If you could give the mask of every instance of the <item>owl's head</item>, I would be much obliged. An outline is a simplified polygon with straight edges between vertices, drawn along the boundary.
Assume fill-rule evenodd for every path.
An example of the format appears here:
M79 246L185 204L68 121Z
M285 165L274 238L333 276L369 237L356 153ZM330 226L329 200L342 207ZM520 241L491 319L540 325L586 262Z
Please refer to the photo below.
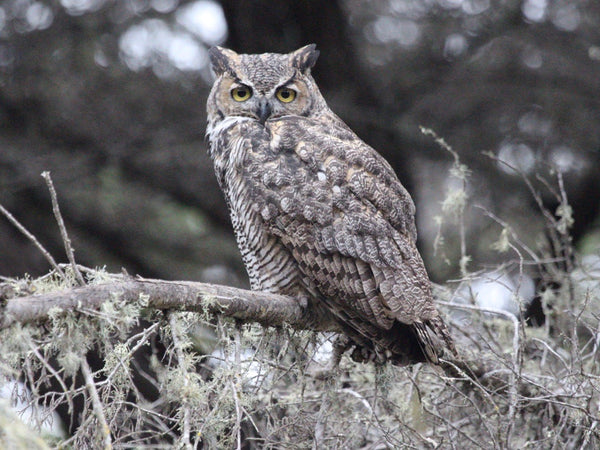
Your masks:
M219 47L210 48L210 57L213 70L217 76L208 100L209 121L221 118L236 116L252 117L264 124L266 120L290 115L314 116L327 107L310 73L319 55L315 45L311 44L288 54L267 53L263 54L238 54L231 50Z

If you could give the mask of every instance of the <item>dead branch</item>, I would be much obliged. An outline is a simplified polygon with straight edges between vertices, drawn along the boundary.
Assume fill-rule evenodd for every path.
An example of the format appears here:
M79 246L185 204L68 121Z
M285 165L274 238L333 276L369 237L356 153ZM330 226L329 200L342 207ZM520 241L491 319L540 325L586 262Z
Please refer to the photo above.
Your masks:
M280 326L285 323L297 328L305 328L308 320L307 313L296 299L280 295L205 283L181 281L168 281L127 277L123 276L106 283L74 288L56 292L8 299L3 316L0 320L0 330L18 322L23 324L46 319L56 308L66 311L76 311L80 309L92 309L100 307L103 303L116 299L125 302L144 300L148 307L161 310L173 310L199 312L206 311L220 314L245 321L252 321L271 326Z
M34 235L27 230L13 215L0 204L0 214L4 215L21 233L35 245L45 258L56 271L64 280L65 276L63 271L52 256L43 246Z
M74 251L60 210L57 194L49 171L44 171L41 175L44 179L50 192L54 215L58 225L64 245L66 253L79 285L84 287L85 283L84 279L77 266L74 255Z
M315 322L308 309L303 308L298 300L291 297L258 291L252 291L220 285L186 281L169 281L129 277L125 275L112 275L113 280L100 284L93 284L50 293L20 297L9 299L6 305L4 317L0 321L0 330L18 322L22 324L45 320L58 309L68 312L74 312L100 308L103 303L115 300L127 303L141 301L149 308L172 311L205 312L226 316L246 322L257 322L267 326L280 326L286 324L298 329L314 329ZM497 389L504 389L508 386L514 386L515 380L510 376L515 374L509 371L508 377L495 373L500 369L505 369L504 365L492 360L477 357L444 360L442 367L448 376L473 383L481 378L483 385ZM460 305L440 301L441 305L452 308L482 310L478 306ZM484 309L484 311L505 315L502 311ZM484 392L485 386L479 386ZM515 325L515 332L519 329Z

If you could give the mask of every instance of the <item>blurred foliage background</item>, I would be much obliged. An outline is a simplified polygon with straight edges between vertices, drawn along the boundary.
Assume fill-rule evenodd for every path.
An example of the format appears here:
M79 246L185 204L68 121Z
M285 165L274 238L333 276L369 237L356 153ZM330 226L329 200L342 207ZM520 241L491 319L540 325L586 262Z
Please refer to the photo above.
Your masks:
M492 249L503 228L481 209L507 222L527 245L537 248L546 245L545 222L522 178L527 174L551 213L559 203L542 181L561 171L574 216L573 236L582 253L597 251L600 203L600 2L584 0L470 0L292 1L64 0L56 1L6 0L0 3L0 202L59 259L66 260L41 171L50 170L79 264L167 279L187 279L245 286L246 278L204 142L206 100L212 81L207 55L208 47L221 44L241 52L287 52L314 41L322 53L313 73L331 107L365 140L388 159L417 203L420 246L432 278L438 282L458 275L459 235L457 224L445 224L445 259L432 252L443 202L457 181L449 173L453 157L420 132L419 126L431 127L451 145L471 171L466 189L479 207L465 211L466 243L472 269L497 264L508 256ZM44 274L49 267L37 250L4 219L0 217L0 275ZM489 152L509 165L483 154Z

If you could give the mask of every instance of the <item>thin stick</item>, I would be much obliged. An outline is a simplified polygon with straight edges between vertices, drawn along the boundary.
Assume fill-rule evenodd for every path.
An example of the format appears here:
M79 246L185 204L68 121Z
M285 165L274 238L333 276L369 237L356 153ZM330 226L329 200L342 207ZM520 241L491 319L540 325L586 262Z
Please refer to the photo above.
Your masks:
M178 364L182 371L187 372L188 368L185 365L185 358L183 350L183 343L180 337L179 330L175 315L171 310L167 313L170 326L174 349L177 356ZM181 400L181 408L183 412L183 416L182 433L180 439L183 448L191 450L192 446L190 442L191 429L190 424L190 410L188 404L188 399L184 396ZM189 378L186 376L183 377L184 382L184 386L188 386L189 382Z
M49 171L44 171L41 175L44 179L48 187L50 193L54 214L59 227L65 250L73 271L80 286L85 286L85 281L75 262L74 253L59 207L57 196Z
M494 308L486 308L474 305L455 304L450 302L440 301L439 304L452 308L484 312L501 316L513 323L512 358L512 367L509 373L508 385L509 403L509 410L508 417L513 418L517 412L518 404L518 383L520 383L521 371L520 332L519 321L515 315L506 311ZM510 438L510 427L506 432ZM509 420L511 427L514 420Z
M50 365L45 357L40 353L38 348L33 343L29 342L29 347L31 352L36 356L39 361L44 367L54 378L60 385L63 390L64 396L67 402L70 411L74 411L74 406L72 397L69 393L69 388L68 388L58 372ZM34 384L30 385L34 387Z
M420 126L420 130L423 135L432 137L437 144L443 149L450 153L454 159L454 162L450 174L455 178L462 182L461 189L465 194L466 199L467 179L469 171L465 165L461 164L459 154L441 137L432 129ZM461 257L459 264L462 277L468 274L467 266L471 258L467 254L465 215L465 204L462 204L458 210L456 217L459 229Z
M236 419L235 428L237 443L237 450L241 450L241 432L242 410L239 403L239 394L236 388L236 385L242 386L241 377L241 331L242 323L238 320L236 322L234 338L235 340L234 354L235 362L235 372L230 380L236 411Z
M529 247L519 238L518 234L514 232L513 228L505 221L501 219L493 213L485 208L478 205L474 205L474 208L480 209L484 214L503 227L503 229L506 229L514 241L522 248L527 252L532 259L533 263L537 265L541 268L543 264L549 262L537 256L533 250Z
M93 409L100 426L100 432L103 438L103 450L110 450L113 448L110 430L105 417L102 404L100 399L93 379L93 375L84 355L81 362L81 368L85 381L86 387L90 395Z
M329 410L331 406L331 393L326 391L324 393L319 411L316 417L316 422L314 428L314 439L313 443L312 450L317 450L324 447L325 433L325 429L328 416Z
M236 420L234 428L234 431L236 435L236 450L241 450L242 446L241 435L241 428L242 410L239 403L239 398L240 394L239 394L234 381L233 378L229 380L234 401L236 413Z
M573 225L568 223L563 227L558 228L561 237L563 254L565 259L565 264L570 302L568 305L569 309L572 309L575 301L575 296L573 282L571 275L573 271L573 262L572 264L573 252L572 239L568 229ZM560 193L560 205L563 209L563 215L565 210L569 208L569 205L566 191L564 185L563 177L561 172L557 172L557 177Z
M30 233L13 215L0 204L0 211L21 233L34 244L54 269L63 279L67 279L66 278L65 274L51 255L42 245L33 234Z

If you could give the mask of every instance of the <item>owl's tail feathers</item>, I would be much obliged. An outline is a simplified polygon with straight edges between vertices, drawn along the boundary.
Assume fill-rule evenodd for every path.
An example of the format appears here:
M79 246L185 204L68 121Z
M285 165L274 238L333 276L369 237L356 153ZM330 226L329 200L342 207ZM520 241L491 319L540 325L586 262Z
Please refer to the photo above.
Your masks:
M454 356L458 356L453 340L446 325L441 317L438 315L425 322L414 323L413 326L415 332L418 337L418 341L427 360L435 364L439 364L439 358L442 354L445 346Z

